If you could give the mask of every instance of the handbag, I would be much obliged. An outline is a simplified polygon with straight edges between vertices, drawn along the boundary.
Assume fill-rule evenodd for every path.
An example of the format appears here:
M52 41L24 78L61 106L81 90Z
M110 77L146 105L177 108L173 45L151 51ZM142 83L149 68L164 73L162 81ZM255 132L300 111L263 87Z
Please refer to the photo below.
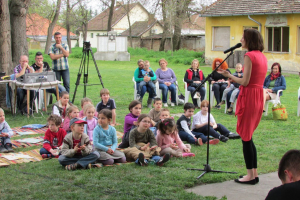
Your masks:
M283 104L277 103L279 104L273 104L272 108L273 118L275 120L287 120L288 116L286 109L286 108Z

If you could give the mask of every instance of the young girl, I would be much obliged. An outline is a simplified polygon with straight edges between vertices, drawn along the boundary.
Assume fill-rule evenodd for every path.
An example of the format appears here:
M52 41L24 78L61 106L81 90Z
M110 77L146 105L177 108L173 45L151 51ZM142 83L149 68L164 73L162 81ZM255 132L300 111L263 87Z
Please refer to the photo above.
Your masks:
M189 144L183 144L178 134L178 132L175 121L171 118L167 118L159 123L158 126L157 134L156 138L158 146L162 149L161 150L160 155L162 156L166 154L167 153L176 157L196 156L194 155L196 154L190 153L191 145Z
M79 118L84 118L85 117L84 110L83 109L86 104L92 104L93 106L93 103L91 99L86 97L82 99L81 102L81 109L82 109L79 113ZM98 114L96 111L94 115L96 118L98 115Z
M55 114L59 116L64 120L64 117L65 119L67 109L73 104L69 103L69 93L66 91L64 91L59 94L59 101L58 101L54 104L53 105L53 109L52 114Z
M129 104L129 108L130 113L125 116L124 127L124 134L122 138L122 142L119 146L119 148L125 148L129 147L129 133L131 129L135 128L135 127L137 124L137 120L141 112L141 108L142 108L141 102L134 100Z
M93 132L93 140L94 146L99 153L100 153L100 158L97 160L100 162L104 165L111 165L115 163L124 163L126 162L126 158L123 152L116 150L118 141L117 140L116 129L110 125L109 125L112 119L112 111L107 109L103 109L99 112L98 117L98 124L95 128Z
M97 119L95 116L94 118L95 108L92 104L87 104L83 107L84 113L86 117L83 118L83 120L87 121L87 124L84 125L84 131L89 137L91 143L93 146L93 131L95 127L96 127L98 123L97 124Z
M63 120L63 124L62 128L68 133L70 133L71 132L70 127L70 120L74 118L78 118L79 116L79 110L77 106L76 106L73 105L69 107L66 112L66 116L64 122Z
M226 142L229 138L228 138L230 134L233 135L235 134L233 133L231 133L226 127L221 124L217 124L211 113L210 116L210 125L208 125L208 110L209 102L206 100L202 100L200 108L201 110L193 116L193 120L192 129L194 132L200 132L206 135L208 134L208 128L209 126L210 135L222 141L222 142Z
M137 125L139 126L130 131L129 140L129 142L130 148L125 149L124 152L126 156L126 158L130 159L134 159L136 164L138 164L142 166L148 165L148 160L146 159L152 159L156 165L161 166L166 162L168 161L170 157L170 153L166 153L163 157L158 156L160 155L161 148L157 146L157 143L155 137L153 133L149 128L150 126L151 120L150 116L145 114L141 114L138 118Z

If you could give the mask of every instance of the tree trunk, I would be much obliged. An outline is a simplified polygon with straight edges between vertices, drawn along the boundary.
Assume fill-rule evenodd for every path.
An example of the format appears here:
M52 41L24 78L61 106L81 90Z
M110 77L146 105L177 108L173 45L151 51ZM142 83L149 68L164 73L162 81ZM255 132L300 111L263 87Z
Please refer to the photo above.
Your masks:
M166 14L166 6L167 0L162 0L162 8L163 20L164 26L163 24L163 29L162 38L160 44L159 51L164 51L165 48L166 36L168 32L168 26L169 26L167 21Z
M0 63L0 72L6 72L7 74L11 74L13 70L12 60L11 51L11 34L10 17L9 12L8 1L4 0L1 0L0 9L0 58L1 56ZM5 84L1 84L0 87L0 93L3 95L0 95L0 105L1 107L5 107L5 95L6 89Z
M115 0L111 0L111 3L109 13L108 24L107 28L107 32L111 31L111 24L113 16L114 8Z
M12 65L15 66L19 64L19 59L21 55L28 55L28 46L26 36L26 16L28 8L29 3L30 5L30 0L10 0L9 3L10 20L11 26L11 39L12 61Z
M55 13L52 21L49 25L47 33L47 39L45 49L45 54L48 54L49 53L49 49L51 45L52 36L53 34L53 30L55 26L58 19L60 9L61 5L61 0L57 0L57 3Z
M132 32L130 18L129 11L130 13L130 2L129 0L127 5L124 6L128 8L124 8L126 9L127 16L129 27L129 35L130 43L130 47L133 48L132 39Z
M71 0L67 0L67 6L66 19L66 23L67 37L67 41L69 48L69 53L71 53L72 49L71 51L71 46L70 31L70 21L69 19L71 10L70 6L70 2L69 1Z

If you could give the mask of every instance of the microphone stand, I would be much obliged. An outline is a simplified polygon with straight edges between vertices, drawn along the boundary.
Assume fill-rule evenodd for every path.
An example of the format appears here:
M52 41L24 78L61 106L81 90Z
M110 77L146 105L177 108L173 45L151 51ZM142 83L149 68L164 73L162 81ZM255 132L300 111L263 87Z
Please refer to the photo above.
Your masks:
M207 157L206 164L204 164L204 169L189 168L186 170L194 170L203 171L203 173L199 176L196 178L199 179L205 174L211 172L228 173L236 174L236 172L231 172L215 170L212 170L209 164L209 143L210 127L209 129L210 121L210 107L212 106L208 106L208 122L207 139ZM213 73L217 71L217 70L228 58L230 56L233 54L233 50L232 49L229 55L228 53L228 55L218 67L210 74L202 81L201 82L201 83L195 90L192 94L192 96L194 96L199 88L203 85L204 85L207 80L209 83L209 101L210 103L211 93L210 88L212 79L211 77Z

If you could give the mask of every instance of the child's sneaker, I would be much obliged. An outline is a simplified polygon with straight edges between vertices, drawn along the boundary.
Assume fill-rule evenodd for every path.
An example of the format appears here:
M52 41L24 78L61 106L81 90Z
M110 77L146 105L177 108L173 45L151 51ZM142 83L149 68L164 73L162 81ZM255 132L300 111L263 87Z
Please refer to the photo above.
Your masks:
M214 140L209 140L209 144L210 144L214 145L219 143L219 139L212 139Z
M8 152L14 152L14 150L12 148L12 144L11 143L7 143L7 145L6 143L4 147L6 148Z
M41 155L43 159L47 158L51 158L52 156L52 154L43 154Z
M203 142L201 138L198 138L197 141L198 145L202 146L203 144Z
M3 146L5 145L0 144L0 153L8 153L8 150Z
M228 142L226 141L230 138L223 136L225 135L221 135L219 139L223 142Z
M195 157L195 154L193 153L182 153L182 157Z
M163 164L167 162L170 158L170 154L168 153L164 155L156 164L159 166L163 166Z
M149 163L145 162L145 158L143 153L139 153L138 157L139 161L138 160L139 165L143 166L147 166L148 164Z

